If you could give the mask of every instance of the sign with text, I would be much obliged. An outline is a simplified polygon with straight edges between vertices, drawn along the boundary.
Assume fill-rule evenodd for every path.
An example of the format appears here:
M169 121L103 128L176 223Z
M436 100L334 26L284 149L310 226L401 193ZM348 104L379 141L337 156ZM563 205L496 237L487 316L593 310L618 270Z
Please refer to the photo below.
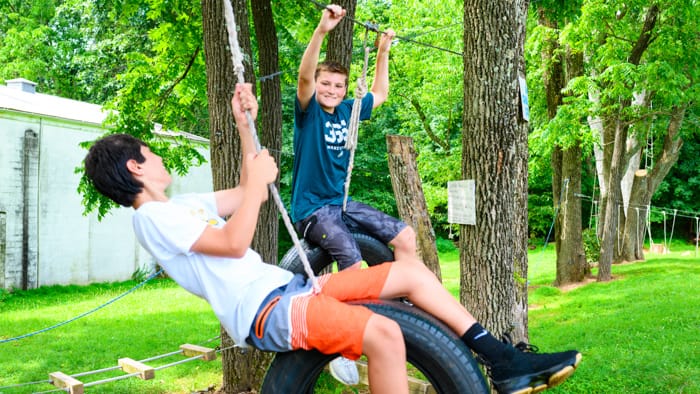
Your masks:
M475 194L475 180L461 180L459 181L448 181L448 222L451 223L471 225L476 225Z

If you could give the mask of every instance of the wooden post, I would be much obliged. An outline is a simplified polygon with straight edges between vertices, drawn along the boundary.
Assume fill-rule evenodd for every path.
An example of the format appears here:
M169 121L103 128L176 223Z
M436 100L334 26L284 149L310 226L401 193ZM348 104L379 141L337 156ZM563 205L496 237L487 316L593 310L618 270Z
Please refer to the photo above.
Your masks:
M82 382L68 375L58 371L49 374L51 383L55 386L61 388L68 388L70 394L84 394L84 386Z
M431 224L423 191L422 184L417 168L415 151L412 138L398 135L387 135L388 163L398 211L402 220L412 226L416 232L418 256L433 273L441 280L441 273L435 241L435 234Z

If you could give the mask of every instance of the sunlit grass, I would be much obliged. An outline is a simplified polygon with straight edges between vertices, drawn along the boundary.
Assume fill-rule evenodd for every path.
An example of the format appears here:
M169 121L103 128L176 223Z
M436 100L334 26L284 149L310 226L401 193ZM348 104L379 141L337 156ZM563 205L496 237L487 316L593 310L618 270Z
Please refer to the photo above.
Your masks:
M594 282L565 291L552 286L556 274L554 246L530 250L528 280L530 309L529 322L530 341L546 351L576 348L584 354L582 365L569 382L548 392L562 393L700 393L700 291L700 261L692 247L680 245L672 247L673 252L663 255L647 254L647 261L612 266L614 280L603 283ZM219 342L207 342L219 335L219 324L206 303L167 280L159 279L115 302L82 318L52 330L20 340L0 344L0 387L47 380L49 372L60 371L69 374L115 366L118 358L127 357L137 360L174 351L184 342L214 346ZM136 282L83 286L54 286L23 292L0 292L0 341L57 324L99 306L132 288ZM189 393L221 384L221 361L204 362L197 360L156 372L155 380L145 381L134 378L102 385L86 392L112 393ZM457 297L459 290L459 252L441 251L441 271L444 285ZM43 383L35 385L0 389L1 393L23 393L56 389L52 385ZM363 388L352 390L339 388L325 377L323 393L366 392ZM80 378L86 382L121 375L119 371ZM181 360L181 355L162 360L166 363Z

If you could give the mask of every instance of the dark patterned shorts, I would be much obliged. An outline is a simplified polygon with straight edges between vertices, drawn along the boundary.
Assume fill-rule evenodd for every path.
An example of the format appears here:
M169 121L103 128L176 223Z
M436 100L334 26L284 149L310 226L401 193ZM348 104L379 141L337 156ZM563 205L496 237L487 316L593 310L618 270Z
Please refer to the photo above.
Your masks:
M325 206L317 210L311 215L295 223L296 229L300 235L308 241L317 244L329 253L338 263L339 271L363 260L358 246L351 232L363 232L387 244L392 240L405 228L407 224L368 205L353 201L348 201L346 212L342 212L342 206Z

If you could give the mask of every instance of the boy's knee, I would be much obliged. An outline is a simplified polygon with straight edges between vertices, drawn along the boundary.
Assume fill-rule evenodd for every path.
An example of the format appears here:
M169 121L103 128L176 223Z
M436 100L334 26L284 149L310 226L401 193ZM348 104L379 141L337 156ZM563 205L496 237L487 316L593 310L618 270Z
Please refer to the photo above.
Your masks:
M389 350L394 351L401 349L405 346L402 332L398 323L393 320L383 316L375 314L372 317L368 325L365 337L367 341L374 345L379 347L385 351Z
M410 226L406 226L390 243L396 248L400 248L406 250L416 250L416 234L414 229Z

